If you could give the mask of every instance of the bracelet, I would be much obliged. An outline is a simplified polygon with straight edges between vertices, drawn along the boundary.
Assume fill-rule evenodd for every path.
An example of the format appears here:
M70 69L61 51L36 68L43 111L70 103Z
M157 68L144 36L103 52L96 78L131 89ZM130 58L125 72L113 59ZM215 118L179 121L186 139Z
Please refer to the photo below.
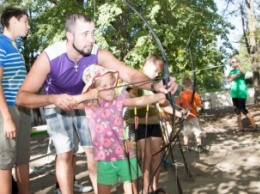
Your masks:
M159 93L156 91L154 85L155 87L155 83L154 81L151 85L151 91L154 93Z

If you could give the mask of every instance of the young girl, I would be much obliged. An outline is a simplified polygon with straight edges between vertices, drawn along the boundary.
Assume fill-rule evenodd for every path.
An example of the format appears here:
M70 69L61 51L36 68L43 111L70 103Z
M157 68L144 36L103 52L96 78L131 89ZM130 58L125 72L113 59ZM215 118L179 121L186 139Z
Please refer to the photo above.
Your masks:
M246 107L246 101L248 93L247 90L247 86L245 80L245 70L239 59L236 57L234 57L230 59L230 64L233 69L230 71L228 77L227 75L227 80L231 83L230 92L232 99L235 114L237 115L237 119L238 127L236 131L236 132L241 133L239 132L244 132L244 130L242 122L242 113L248 118L251 124L251 125L255 131L257 130L257 126L254 119L248 111Z
M133 98L127 98L128 94L124 92L118 95L116 94L115 89L118 79L118 72L109 70L97 65L91 65L84 70L83 77L84 84L86 84L81 95L73 96L78 103L85 101L84 105L87 121L91 131L94 153L94 157L97 162L97 172L98 194L109 194L113 185L118 181L119 177L124 184L123 186L125 194L137 194L136 180L141 174L140 170L138 167L135 155L129 144L124 136L123 115L123 108L126 106L138 107L139 106L144 106L148 104L156 102L165 98L165 94L159 93L152 95Z
M127 122L129 126L129 137L133 136L138 145L140 149L141 155L141 169L143 174L143 178L142 182L144 193L165 193L162 188L159 188L160 169L157 168L160 166L162 155L160 151L163 144L162 132L160 123L159 112L157 107L158 103L151 103L148 110L146 106L135 108L128 108L128 117ZM155 55L151 55L146 58L143 68L142 72L150 78L154 80L163 69L163 60L159 57ZM134 87L129 89L129 93L132 97L136 97L146 95L154 95L151 91L140 89ZM135 121L136 115L138 118L138 126Z

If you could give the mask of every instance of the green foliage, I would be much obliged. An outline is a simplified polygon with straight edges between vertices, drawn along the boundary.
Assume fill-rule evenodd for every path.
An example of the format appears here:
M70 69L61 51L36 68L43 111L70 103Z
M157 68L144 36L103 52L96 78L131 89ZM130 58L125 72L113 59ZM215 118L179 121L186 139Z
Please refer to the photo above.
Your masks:
M150 54L154 54L161 55L160 51L154 38L147 27L136 13L135 13L120 0L89 0L85 11L83 5L83 0L39 0L35 1L31 0L24 0L20 5L26 8L30 12L31 18L31 28L30 33L25 41L25 47L24 54L27 61L33 61L37 54L50 44L58 40L64 39L64 26L66 15L77 12L84 12L93 17L96 23L96 43L102 47L109 50L119 59L125 62L126 64L135 68L141 68L145 58ZM192 69L192 63L197 70L212 65L218 64L222 65L221 62L227 55L226 49L232 49L227 37L228 31L232 26L226 22L222 16L217 14L217 8L213 0L165 0L161 1L155 0L140 0L136 1L129 1L146 19L154 30L162 44L167 57L167 61L172 75L181 75L176 78L181 80L182 74ZM218 81L221 85L222 68L216 71L219 75L219 78L211 79L218 76L211 74L206 71L202 71L197 73L199 85L206 89L213 87L219 87ZM217 37L221 37L223 42L223 47L217 48ZM9 3L14 1L5 1L5 3Z
M218 73L219 74L215 74L215 72L206 72L208 73L204 75L203 74L202 79L200 79L198 83L199 89L200 91L207 92L215 91L221 89L223 85L223 79L222 74Z

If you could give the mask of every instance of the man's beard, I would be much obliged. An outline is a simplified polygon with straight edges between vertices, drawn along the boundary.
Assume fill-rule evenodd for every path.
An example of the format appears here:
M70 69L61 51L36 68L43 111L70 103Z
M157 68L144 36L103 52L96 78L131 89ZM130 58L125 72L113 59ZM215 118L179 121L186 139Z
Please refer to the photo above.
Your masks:
M78 49L75 45L74 42L72 45L75 50L80 54L83 56L89 56L91 54L92 48L90 51L86 52L83 50Z

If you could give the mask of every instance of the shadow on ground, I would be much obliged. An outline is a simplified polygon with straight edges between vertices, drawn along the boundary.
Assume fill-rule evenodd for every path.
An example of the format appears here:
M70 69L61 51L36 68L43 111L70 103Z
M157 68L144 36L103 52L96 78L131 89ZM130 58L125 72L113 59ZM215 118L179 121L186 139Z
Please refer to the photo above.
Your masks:
M168 192L168 194L176 194L180 193L189 194L235 194L239 193L244 194L255 194L260 193L260 137L260 127L257 132L253 132L251 126L245 117L242 121L245 128L245 132L241 134L234 133L236 126L236 119L231 107L226 109L205 111L201 116L200 121L204 133L203 142L207 149L207 153L199 153L195 151L195 140L191 137L190 150L182 155L179 144L182 143L182 134L179 135L179 141L175 141L170 145L171 151L165 156L173 163L177 164L177 167L166 167L162 165L159 186ZM31 167L35 167L35 171L31 175L30 180L32 193L39 194L49 194L53 193L53 188L55 184L54 159L53 155L47 159L46 157L36 161L31 162ZM84 153L77 156L76 179L83 185L90 185ZM44 136L32 138L31 145L32 158L45 154L47 150L48 140L48 135L42 135ZM260 126L260 112L258 106L249 106L249 110ZM112 194L123 194L122 186L119 182L113 189ZM179 190L177 180L179 180Z

